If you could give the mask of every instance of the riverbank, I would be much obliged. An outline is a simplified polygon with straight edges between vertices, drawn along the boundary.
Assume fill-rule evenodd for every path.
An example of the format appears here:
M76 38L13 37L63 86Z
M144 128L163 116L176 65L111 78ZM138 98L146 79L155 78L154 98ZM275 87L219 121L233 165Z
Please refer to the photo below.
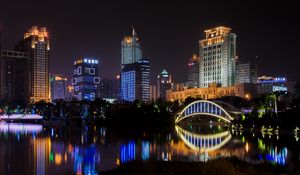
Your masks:
M206 162L175 162L153 161L144 162L140 161L135 161L124 164L113 170L100 173L105 175L122 174L133 174L137 175L141 174L146 175L154 175L152 174L161 175L180 175L184 174L193 175L255 175L262 174L266 175L281 174L289 174L285 167L265 163L261 164L253 164L242 161L235 158L229 159L221 159L213 160ZM299 166L298 168L294 169L292 173L300 172Z

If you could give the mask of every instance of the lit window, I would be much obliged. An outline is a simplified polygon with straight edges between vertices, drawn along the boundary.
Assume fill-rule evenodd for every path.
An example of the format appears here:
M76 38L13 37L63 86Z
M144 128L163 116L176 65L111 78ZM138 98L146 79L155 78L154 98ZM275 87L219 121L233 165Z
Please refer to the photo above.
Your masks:
M94 77L94 83L96 84L100 84L100 77Z
M90 68L89 71L90 76L91 75L95 75L95 68Z

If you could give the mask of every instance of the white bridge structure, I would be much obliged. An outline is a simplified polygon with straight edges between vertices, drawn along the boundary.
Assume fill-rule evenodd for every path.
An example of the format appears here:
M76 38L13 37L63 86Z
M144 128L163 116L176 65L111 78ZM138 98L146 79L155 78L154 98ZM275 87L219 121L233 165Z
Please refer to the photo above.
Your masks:
M213 151L219 149L229 142L232 136L231 135L229 131L225 131L220 133L214 134L196 134L185 130L177 125L175 127L177 134L184 143L190 148L194 150L205 152L208 152Z
M198 100L191 103L184 108L181 112L177 114L175 121L175 125L184 119L197 115L205 115L214 117L219 118L230 123L234 118L228 113L235 114L241 113L233 106L224 102L218 101Z
M4 115L0 115L0 120L8 121L15 120L21 121L22 120L26 121L27 120L42 120L43 118L43 116L36 114L12 114L8 115L6 114L2 114Z

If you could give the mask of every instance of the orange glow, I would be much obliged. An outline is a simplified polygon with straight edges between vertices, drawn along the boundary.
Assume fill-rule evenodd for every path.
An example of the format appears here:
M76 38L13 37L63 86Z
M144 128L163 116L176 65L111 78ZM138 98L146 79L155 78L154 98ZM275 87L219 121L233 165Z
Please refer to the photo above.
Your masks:
M33 26L32 28L27 31L24 35L24 39L25 39L31 36L37 36L39 41L45 41L48 37L48 33L46 29L46 27L44 27L38 28L37 26ZM50 50L50 47L49 48Z
M61 154L55 154L55 163L56 165L60 165L62 161L62 157Z
M120 165L120 159L118 157L116 160L116 165Z
M245 148L246 152L250 151L249 150L249 145L250 144L246 143Z
M123 41L127 44L131 44L133 40L132 41L132 37L128 36L129 37L124 37Z

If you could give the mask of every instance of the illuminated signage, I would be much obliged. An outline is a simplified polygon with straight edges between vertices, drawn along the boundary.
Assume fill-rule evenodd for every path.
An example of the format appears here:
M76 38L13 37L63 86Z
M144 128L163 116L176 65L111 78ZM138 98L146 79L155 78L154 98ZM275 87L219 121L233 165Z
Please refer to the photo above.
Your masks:
M287 87L283 86L273 86L272 89L273 92L283 91L287 91Z

